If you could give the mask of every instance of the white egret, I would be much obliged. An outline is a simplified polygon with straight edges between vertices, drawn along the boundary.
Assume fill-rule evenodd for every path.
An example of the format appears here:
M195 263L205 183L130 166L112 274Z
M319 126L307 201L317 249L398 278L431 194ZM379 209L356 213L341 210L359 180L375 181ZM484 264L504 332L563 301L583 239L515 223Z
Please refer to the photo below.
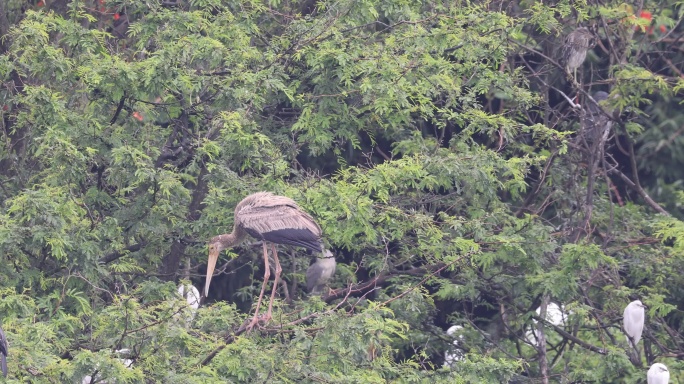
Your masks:
M445 352L444 363L443 367L448 368L453 367L453 363L457 362L462 360L464 356L463 350L459 348L459 341L463 341L464 336L461 334L455 336L456 333L463 329L463 327L459 325L454 325L449 328L446 332L450 337L456 337L452 344L455 347L451 347Z
M200 293L198 289L192 285L179 284L178 289L178 294L182 297L186 299L187 304L190 309L188 314L186 317L186 322L189 323L194 319L196 312L199 307L200 303Z
M647 376L647 384L668 384L669 382L670 374L667 368L664 364L660 363L654 363L648 371Z
M131 350L126 348L124 349L116 350L115 353L119 356L119 360L125 367L130 369L133 364L133 360L125 357L130 356ZM95 376L87 375L82 378L81 384L86 384L97 383L106 384L110 381L105 380L101 377L99 372ZM99 365L97 365L97 370L99 371Z
M635 350L641 338L644 326L645 318L645 310L646 306L639 300L635 300L628 304L624 310L623 317L623 322L624 330L630 343Z
M132 352L130 349L126 348L118 350L114 352L119 355L121 357L129 357ZM120 358L119 360L126 368L130 368L133 364L133 360L129 358Z
M545 319L550 323L556 326L564 326L568 315L565 311L565 307L554 302L550 302L547 307ZM526 337L529 342L533 344L537 344L536 342L539 338L537 327L536 328L537 321L533 319L533 325L531 331L526 332ZM536 310L537 315L541 315L541 307L538 307Z

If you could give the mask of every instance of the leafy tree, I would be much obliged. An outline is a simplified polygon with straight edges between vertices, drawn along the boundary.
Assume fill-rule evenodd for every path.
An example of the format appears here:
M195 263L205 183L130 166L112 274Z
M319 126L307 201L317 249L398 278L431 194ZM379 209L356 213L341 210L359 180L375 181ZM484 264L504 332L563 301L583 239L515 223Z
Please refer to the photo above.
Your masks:
M502 1L484 2L356 0L325 1L131 0L11 0L0 3L0 125L0 272L0 319L10 342L9 381L50 382L162 382L166 383L283 382L377 383L382 382L571 382L640 383L652 362L665 362L674 381L682 379L684 240L681 203L683 52L682 5L675 1ZM284 271L273 321L244 333L263 276L260 243L252 242L223 253L208 297L196 315L175 292L180 280L203 286L208 238L231 230L234 206L246 195L263 189L291 197L316 218L339 265L326 295L309 297L299 283L310 260L300 249L280 248ZM630 361L620 326L623 307L637 297L650 307L639 360ZM576 75L567 72L560 52L566 35L582 25L595 39ZM464 359L444 368L443 356L456 339ZM561 324L545 320L552 301L566 311ZM455 340L444 332L452 323L464 326ZM596 90L609 95L597 103Z

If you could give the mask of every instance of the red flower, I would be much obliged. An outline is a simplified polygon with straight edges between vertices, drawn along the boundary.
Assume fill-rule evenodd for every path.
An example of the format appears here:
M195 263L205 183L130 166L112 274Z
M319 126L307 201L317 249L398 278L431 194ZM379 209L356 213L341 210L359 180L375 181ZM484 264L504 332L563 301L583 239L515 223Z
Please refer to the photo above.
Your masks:
M652 13L647 10L641 10L639 18L643 19L648 22L649 25L652 23L653 19ZM649 27L643 26L636 26L634 31L641 31L651 36L654 32L654 26L647 26ZM658 30L662 33L667 33L667 28L663 25L659 25Z
M143 115L136 111L132 114L133 117L139 121L143 121Z
M43 7L45 4L43 0L40 0L36 5L39 7Z
M119 13L115 13L113 17L115 21L116 20L119 20L120 18L120 17Z
M642 10L640 14L640 18L647 19L645 20L652 21L652 14L651 12L646 10Z

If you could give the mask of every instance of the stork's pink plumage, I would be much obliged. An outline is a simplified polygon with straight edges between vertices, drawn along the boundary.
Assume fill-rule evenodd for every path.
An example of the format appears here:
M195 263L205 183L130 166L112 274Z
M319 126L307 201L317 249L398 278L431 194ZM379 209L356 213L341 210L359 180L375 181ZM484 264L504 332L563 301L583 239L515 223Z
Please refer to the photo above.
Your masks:
M273 300L280 275L282 271L274 244L285 244L303 247L315 252L323 252L323 244L321 240L321 229L311 216L302 210L295 201L287 197L275 195L269 192L258 192L248 196L238 203L235 209L233 231L228 234L219 235L211 239L209 243L209 255L204 293L207 297L211 280L220 252L225 249L239 245L248 234L262 241L265 268L264 279L255 314L250 327L255 325L258 321L258 315L265 288L270 275L268 255L268 243L271 243L275 265L275 280L265 320L270 320Z

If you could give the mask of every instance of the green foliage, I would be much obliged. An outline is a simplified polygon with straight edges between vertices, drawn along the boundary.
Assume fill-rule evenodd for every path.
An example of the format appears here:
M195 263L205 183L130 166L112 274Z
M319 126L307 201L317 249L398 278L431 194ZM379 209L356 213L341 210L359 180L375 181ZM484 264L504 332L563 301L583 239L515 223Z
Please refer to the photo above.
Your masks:
M681 3L669 1L638 3L581 1L445 2L370 0L268 2L216 0L144 2L131 0L22 2L12 0L0 5L0 226L0 320L10 343L9 381L81 383L85 376L109 382L218 383L232 382L443 383L560 382L643 383L644 367L629 360L620 326L623 307L637 297L649 306L640 363L666 362L674 380L680 380L683 326L684 268L682 93ZM263 277L261 246L248 242L222 254L209 296L197 311L175 292L179 279L202 287L207 239L230 230L235 205L247 194L263 190L291 197L316 219L339 263L329 291L319 298L304 294L301 284L309 260L300 249L279 247L285 287L278 290L272 322L243 333ZM589 49L586 62L569 79L560 55L565 36L578 26L590 27L599 43ZM601 89L610 95L601 105L613 122L605 143L596 148L585 121L592 108L588 97ZM545 301L561 304L567 313L562 323L532 325L541 319L535 310ZM445 352L460 348L463 359L443 367ZM462 338L447 337L443 329L462 324ZM531 328L543 330L547 344L540 349Z

